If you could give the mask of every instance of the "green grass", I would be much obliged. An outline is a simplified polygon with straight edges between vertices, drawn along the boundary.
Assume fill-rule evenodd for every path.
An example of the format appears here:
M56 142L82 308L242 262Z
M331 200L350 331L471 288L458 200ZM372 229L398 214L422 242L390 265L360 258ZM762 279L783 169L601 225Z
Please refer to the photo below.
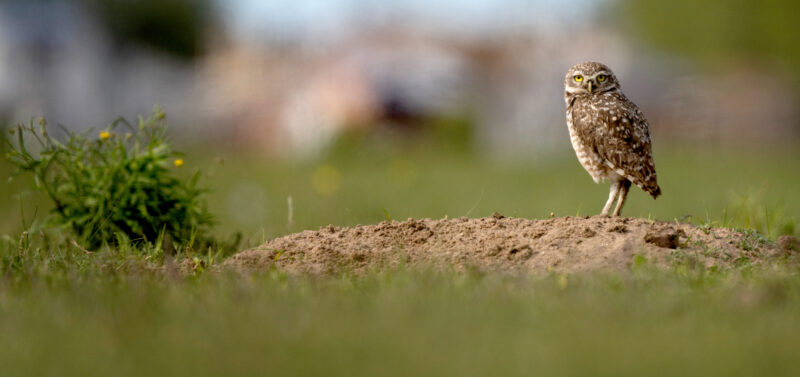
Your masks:
M486 155L442 152L436 145L411 142L405 143L350 147L316 159L292 161L231 153L223 150L189 150L183 170L187 176L199 169L205 174L201 184L211 189L207 197L210 211L217 216L216 235L226 235L242 231L248 244L256 244L267 238L332 224L344 226L380 222L389 217L396 220L424 217L488 216L497 211L507 216L546 218L552 212L557 216L598 214L607 197L608 184L595 185L569 151L546 158L497 161ZM632 190L623 213L628 216L666 220L682 219L708 225L755 229L774 239L781 234L800 234L794 223L800 216L800 175L795 168L800 162L800 152L791 146L767 148L673 147L667 145L655 150L659 178L664 194L655 201L636 187ZM15 179L8 188L10 194L0 196L0 209L16 214L20 213L20 199L13 194L25 183ZM31 222L35 211L40 219L47 208L39 194L29 194L23 201L27 222ZM22 227L19 215L0 219L0 233L18 233ZM289 222L287 200L292 197L293 215ZM0 174L9 169L0 165Z
M5 281L0 286L0 363L6 376L21 375L257 375L402 376L417 375L502 376L531 375L596 376L753 375L788 376L800 373L796 360L800 339L800 280L795 272L775 271L711 273L704 271L663 272L639 268L629 273L613 275L504 276L457 272L409 271L377 272L363 277L341 276L325 278L288 277L274 271L258 275L203 275L197 278L176 279L147 270L117 275L68 274L51 280Z
M388 217L401 221L409 217L471 217L488 216L497 211L509 216L546 219L552 211L556 216L598 214L607 197L608 184L596 185L578 164L574 156L566 153L539 160L496 161L487 156L446 154L422 147L394 150L388 146L384 149L333 154L315 161L299 162L267 161L238 156L225 157L222 164L207 169L213 189L210 211L221 216L218 228L221 232L242 231L256 242L262 233L269 237L330 224L351 225L381 222ZM665 220L688 219L696 223L757 229L773 238L781 234L798 234L793 221L800 217L800 175L794 169L800 162L800 152L790 149L740 151L732 149L664 148L656 156L660 182L665 195L654 201L639 189L632 190L624 215ZM314 188L314 174L332 179L331 187ZM291 195L293 204L293 222L287 227L287 199ZM201 161L198 166L210 166Z
M84 251L52 233L35 233L22 237L21 202L26 224L48 211L38 195L12 196L26 183L17 179L7 184L0 205L7 215L0 223L0 313L0 375L277 375L388 376L452 375L675 376L799 375L800 283L795 256L769 269L745 265L728 270L706 270L676 258L676 266L668 271L653 270L641 259L628 271L615 274L516 276L470 272L412 270L376 271L366 276L290 277L273 270L251 275L200 273L183 278L160 246L129 246ZM266 238L329 224L356 225L410 217L485 216L497 211L509 216L536 218L598 213L607 193L607 185L595 185L569 153L530 161L501 161L462 152L449 153L424 143L342 149L317 159L302 161L273 160L210 150L186 154L185 175L202 169L208 186L210 211L218 216L217 237L243 232L244 246L257 244ZM663 196L655 201L633 189L625 215L666 220L686 219L707 227L724 225L749 229L748 242L764 242L783 233L798 234L793 221L800 218L800 176L795 172L800 152L787 147L765 150L665 148L655 150ZM177 258L189 257L194 265L206 268L236 249L178 250Z

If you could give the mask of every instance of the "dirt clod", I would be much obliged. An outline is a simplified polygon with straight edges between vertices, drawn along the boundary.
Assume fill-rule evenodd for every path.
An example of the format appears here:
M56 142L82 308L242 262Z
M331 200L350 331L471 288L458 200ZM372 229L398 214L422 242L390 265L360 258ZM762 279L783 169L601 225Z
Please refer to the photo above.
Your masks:
M597 233L593 230L587 227L584 227L581 233L581 236L585 238L590 238L595 236L596 234Z
M795 237L787 235L783 235L778 238L778 244L781 249L790 252L795 252L800 251L800 240Z
M621 233L626 233L627 231L627 227L624 225L620 224L616 224L608 228L608 232Z
M322 274L349 271L358 273L377 268L391 268L401 265L416 265L449 268L533 272L559 271L568 272L627 268L637 254L655 266L670 266L684 253L703 266L730 266L743 257L755 264L797 248L797 239L781 238L778 245L767 243L752 245L745 234L725 228L700 229L692 225L629 218L591 217L568 217L534 220L506 217L497 213L488 218L428 219L411 219L403 222L386 221L373 225L360 225L352 228L328 226L316 231L305 231L274 239L258 247L244 251L226 260L223 266L246 270L259 270L274 268L290 273Z
M680 241L680 233L670 228L668 228L659 232L652 231L647 233L644 238L645 242L664 248L675 249L679 247Z

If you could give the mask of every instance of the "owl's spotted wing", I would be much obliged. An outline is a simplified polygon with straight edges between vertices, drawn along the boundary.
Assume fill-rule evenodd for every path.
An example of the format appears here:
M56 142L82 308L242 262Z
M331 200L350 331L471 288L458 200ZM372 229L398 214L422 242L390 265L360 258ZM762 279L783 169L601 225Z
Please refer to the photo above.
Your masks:
M654 197L660 194L652 152L648 124L646 119L636 105L623 97L617 97L612 106L602 106L597 108L597 116L590 120L594 123L583 129L594 131L584 134L598 155L608 167L629 180Z

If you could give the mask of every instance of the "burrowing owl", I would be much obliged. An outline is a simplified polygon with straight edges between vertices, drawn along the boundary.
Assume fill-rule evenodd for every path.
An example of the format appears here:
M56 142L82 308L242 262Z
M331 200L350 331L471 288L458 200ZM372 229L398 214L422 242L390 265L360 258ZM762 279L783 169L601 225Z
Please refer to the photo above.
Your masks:
M642 112L621 92L619 83L613 72L606 65L596 62L585 62L574 66L568 72L565 78L566 117L572 144L580 163L596 183L608 179L611 183L609 197L601 214L607 215L616 198L618 203L612 215L619 216L632 182L655 198L662 194L657 182L656 172L651 150L651 143L648 124Z

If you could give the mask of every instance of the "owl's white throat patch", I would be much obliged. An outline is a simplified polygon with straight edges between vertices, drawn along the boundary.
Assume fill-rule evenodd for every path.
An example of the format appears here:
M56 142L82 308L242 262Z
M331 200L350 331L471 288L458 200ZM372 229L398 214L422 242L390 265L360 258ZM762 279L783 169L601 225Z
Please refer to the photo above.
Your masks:
M588 93L588 91L583 88L579 87L574 87L568 86L564 89L569 93L573 94L584 93Z

